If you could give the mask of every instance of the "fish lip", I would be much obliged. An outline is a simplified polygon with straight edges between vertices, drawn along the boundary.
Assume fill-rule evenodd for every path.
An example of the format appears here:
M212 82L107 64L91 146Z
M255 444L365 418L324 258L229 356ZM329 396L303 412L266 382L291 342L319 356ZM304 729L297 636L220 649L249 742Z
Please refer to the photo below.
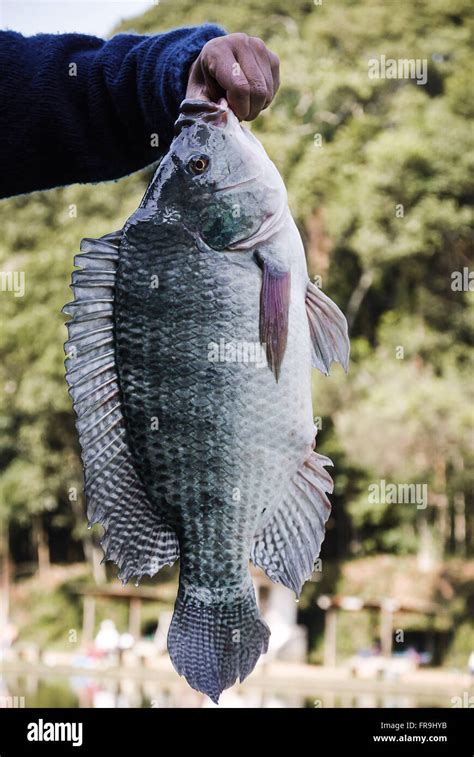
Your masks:
M228 107L226 102L222 98L217 104L213 101L204 99L193 99L187 98L182 101L180 105L180 113L184 113L217 112L225 112ZM226 103L221 105L220 103Z
M217 104L211 101L198 99L186 99L181 102L179 115L174 125L174 135L177 136L181 133L182 129L191 126L197 122L203 121L216 126L225 126L227 122L227 118L228 108L227 104L223 99ZM221 102L226 104L220 104Z

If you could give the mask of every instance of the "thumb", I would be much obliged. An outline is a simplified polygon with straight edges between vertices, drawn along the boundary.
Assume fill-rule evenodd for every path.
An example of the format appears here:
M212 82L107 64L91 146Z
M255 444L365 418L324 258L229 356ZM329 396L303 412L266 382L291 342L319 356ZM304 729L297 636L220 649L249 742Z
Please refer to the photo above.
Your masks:
M210 100L207 90L206 85L195 82L189 81L186 92L186 99L199 100Z
M217 102L223 93L222 89L208 72L202 68L200 56L193 64L190 71L186 93L186 99L202 99Z

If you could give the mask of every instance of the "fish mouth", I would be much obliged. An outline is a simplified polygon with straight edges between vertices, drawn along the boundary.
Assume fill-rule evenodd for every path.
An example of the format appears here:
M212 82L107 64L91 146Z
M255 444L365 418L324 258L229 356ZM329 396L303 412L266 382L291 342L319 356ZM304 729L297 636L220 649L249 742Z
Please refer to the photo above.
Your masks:
M227 123L227 116L228 106L226 101L222 98L217 104L211 101L186 99L180 104L180 113L174 125L174 132L175 136L179 135L183 128L191 126L198 122L206 122L216 126L225 126Z

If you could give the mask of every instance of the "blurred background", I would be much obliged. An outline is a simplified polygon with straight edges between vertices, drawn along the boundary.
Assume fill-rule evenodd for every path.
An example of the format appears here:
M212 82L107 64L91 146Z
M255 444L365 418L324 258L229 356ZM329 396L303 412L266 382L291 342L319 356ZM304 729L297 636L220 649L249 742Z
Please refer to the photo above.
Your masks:
M130 29L145 34L208 21L261 37L282 58L281 87L275 103L251 125L285 179L291 208L306 246L310 272L348 316L353 353L348 377L336 366L330 379L314 374L314 410L319 450L333 458L335 483L332 513L320 560L299 601L255 570L260 605L273 630L271 650L247 681L223 695L220 706L305 707L474 706L473 610L474 606L473 503L473 398L472 345L474 275L470 273L472 206L472 58L469 54L473 18L469 0L394 1L350 0L241 0L235 3L182 0L154 2L7 2L2 3L1 27L24 31L84 31L104 35ZM96 237L119 228L139 202L153 171L149 169L114 183L63 188L0 202L0 270L25 272L25 296L0 291L0 706L211 707L206 697L190 690L171 668L164 646L176 589L176 571L170 569L139 586L121 586L113 566L101 565L100 526L87 531L78 444L62 365L66 331L61 308L70 298L70 274L81 237ZM425 59L429 78L422 87L412 78L370 78L370 59Z

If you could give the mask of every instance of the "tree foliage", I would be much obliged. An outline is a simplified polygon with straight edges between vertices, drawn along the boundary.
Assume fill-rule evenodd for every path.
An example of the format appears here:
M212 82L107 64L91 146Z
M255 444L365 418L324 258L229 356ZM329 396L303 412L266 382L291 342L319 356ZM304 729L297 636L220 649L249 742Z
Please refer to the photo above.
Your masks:
M473 527L468 515L472 502L472 361L472 293L452 289L452 274L469 266L473 153L468 118L471 114L469 44L472 15L469 0L432 0L428 3L325 0L319 5L308 0L224 3L161 0L160 4L120 28L145 33L209 21L262 37L282 58L282 85L276 101L252 126L280 170L287 185L291 207L305 240L311 272L321 274L323 287L349 315L352 332L352 360L348 378L335 368L333 379L314 378L314 413L323 419L318 444L336 463L335 519L345 535L343 539L330 529L325 552L330 556L387 551L398 553L416 551L428 526L442 553L464 552ZM25 271L27 289L23 298L1 291L0 376L0 517L26 523L32 514L46 513L79 535L71 514L69 489L81 486L81 472L70 404L64 379L62 344L66 337L61 307L71 298L67 288L74 253L82 236L98 236L119 227L138 203L150 174L146 171L115 183L65 188L1 202L0 270ZM371 482L427 483L430 501L426 513L409 504L371 504L366 493ZM427 60L428 80L424 87L412 79L370 79L367 61L381 56Z

